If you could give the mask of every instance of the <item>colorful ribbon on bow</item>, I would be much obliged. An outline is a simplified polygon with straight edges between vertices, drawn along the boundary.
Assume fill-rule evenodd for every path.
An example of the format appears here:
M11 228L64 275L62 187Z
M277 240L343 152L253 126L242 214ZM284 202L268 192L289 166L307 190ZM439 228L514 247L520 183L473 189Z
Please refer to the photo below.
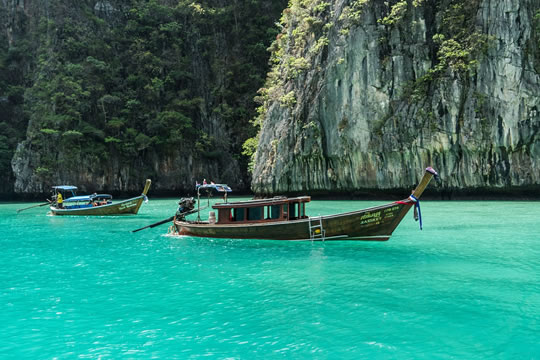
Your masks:
M422 220L420 206L420 201L414 195L410 195L409 198L409 199L415 203L414 213L414 217L416 221L419 221L420 230L422 230Z

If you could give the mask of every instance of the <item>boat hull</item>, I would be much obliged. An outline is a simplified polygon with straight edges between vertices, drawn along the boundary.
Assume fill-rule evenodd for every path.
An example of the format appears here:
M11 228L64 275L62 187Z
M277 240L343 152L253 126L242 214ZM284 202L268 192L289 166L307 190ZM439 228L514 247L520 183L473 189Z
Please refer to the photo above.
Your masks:
M103 216L114 215L137 214L146 196L142 195L137 197L106 205L90 207L75 208L71 209L68 208L60 209L53 206L50 206L51 214L61 216L65 215L74 216Z
M212 224L205 222L174 221L173 230L174 235L217 238L285 240L319 240L323 241L340 240L387 241L395 229L414 203L411 199L352 212L339 214L288 221L268 222L263 222L248 224ZM318 225L322 225L318 233L312 230Z

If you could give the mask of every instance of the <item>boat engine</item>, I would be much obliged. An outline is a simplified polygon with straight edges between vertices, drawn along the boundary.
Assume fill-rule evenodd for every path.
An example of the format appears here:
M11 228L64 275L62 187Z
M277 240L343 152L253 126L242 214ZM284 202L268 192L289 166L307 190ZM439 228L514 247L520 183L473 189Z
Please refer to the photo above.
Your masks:
M195 208L196 200L192 197L188 198L181 198L178 204L179 206L176 215L177 219L184 220L185 216L193 212L194 208Z

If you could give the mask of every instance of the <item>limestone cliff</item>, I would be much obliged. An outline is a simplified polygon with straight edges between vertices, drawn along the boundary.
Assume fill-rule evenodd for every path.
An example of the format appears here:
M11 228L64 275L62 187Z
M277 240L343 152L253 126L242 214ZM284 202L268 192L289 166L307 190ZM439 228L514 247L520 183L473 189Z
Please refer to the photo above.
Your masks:
M335 0L328 3L320 1L292 1L282 20L283 30L273 46L274 67L262 92L264 104L252 183L254 192L267 194L304 191L338 192L366 189L409 189L419 178L427 164L439 170L444 182L442 186L451 189L500 188L530 188L537 191L540 186L540 45L539 41L540 3L535 0L461 0L357 1Z
M117 0L68 3L56 0L1 0L0 5L0 99L0 139L9 138L12 142L5 149L0 145L0 181L5 185L0 192L28 194L46 193L51 185L68 183L77 185L85 191L138 192L147 178L153 179L152 192L192 192L196 181L209 180L228 183L237 190L249 189L246 160L238 156L243 140L253 134L248 122L255 114L253 100L256 91L263 83L268 67L266 49L277 32L274 25L287 1L236 1L232 4L226 1L135 1ZM18 102L4 95L18 90Z

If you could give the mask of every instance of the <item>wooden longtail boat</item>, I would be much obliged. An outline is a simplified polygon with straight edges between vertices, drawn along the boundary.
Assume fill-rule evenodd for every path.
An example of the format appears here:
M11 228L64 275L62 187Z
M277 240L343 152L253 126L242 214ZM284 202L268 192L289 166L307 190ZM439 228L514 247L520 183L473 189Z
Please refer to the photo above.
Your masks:
M428 167L417 187L409 197L403 200L361 210L338 214L312 217L305 215L305 204L312 199L308 196L304 196L292 198L276 197L269 199L219 203L211 206L219 212L217 218L210 216L209 221L200 221L200 217L195 221L187 221L182 217L175 217L170 231L172 235L179 235L199 237L242 239L301 240L361 240L384 241L388 240L410 208L418 204L419 199L433 176L437 176L436 171Z
M55 200L50 207L51 215L69 215L98 216L128 214L137 214L143 202L147 199L146 195L152 182L147 178L145 186L141 195L125 200L117 202L112 202L112 196L108 194L97 194L80 196L76 196L75 191L77 188L74 186L57 186L53 187L53 197ZM58 194L64 194L70 192L72 196L65 199L62 206L58 206ZM67 196L62 195L62 199Z

